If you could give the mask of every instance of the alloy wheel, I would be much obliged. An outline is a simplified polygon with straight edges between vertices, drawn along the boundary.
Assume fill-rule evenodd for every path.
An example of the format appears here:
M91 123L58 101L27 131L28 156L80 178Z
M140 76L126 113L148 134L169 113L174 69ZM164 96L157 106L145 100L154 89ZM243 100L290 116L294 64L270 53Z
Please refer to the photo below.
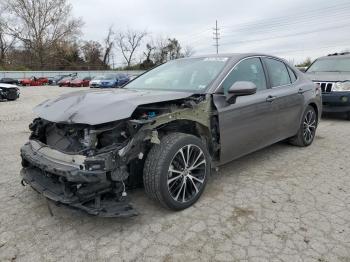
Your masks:
M306 143L311 143L314 137L316 129L316 115L314 111L313 110L309 110L306 114L304 118L303 127L303 137Z
M190 201L200 192L204 184L206 176L206 169L207 162L204 154L201 148L195 145L191 144L192 145L187 145L179 149L173 158L171 162L168 170L168 174L167 183L169 192L171 196L174 200L178 202L183 203Z

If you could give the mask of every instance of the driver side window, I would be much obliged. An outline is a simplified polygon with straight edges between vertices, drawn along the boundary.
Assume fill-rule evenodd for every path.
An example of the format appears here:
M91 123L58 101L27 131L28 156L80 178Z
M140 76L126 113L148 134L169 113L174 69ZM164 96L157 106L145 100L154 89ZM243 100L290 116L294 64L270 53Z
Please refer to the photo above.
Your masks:
M224 81L222 85L222 88L225 94L227 94L229 89L235 82L240 81L248 81L253 82L256 86L258 91L263 90L267 88L266 79L263 67L260 59L255 57L256 58L249 58L242 61L237 64Z

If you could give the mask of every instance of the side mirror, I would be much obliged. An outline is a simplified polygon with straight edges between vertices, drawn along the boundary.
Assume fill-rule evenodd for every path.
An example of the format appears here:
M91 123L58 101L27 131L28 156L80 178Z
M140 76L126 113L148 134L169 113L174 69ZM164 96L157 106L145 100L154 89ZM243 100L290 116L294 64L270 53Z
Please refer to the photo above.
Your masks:
M236 102L236 98L239 96L243 96L255 94L257 90L257 89L256 85L252 82L248 81L237 81L229 88L228 93L226 99L227 103L232 104Z

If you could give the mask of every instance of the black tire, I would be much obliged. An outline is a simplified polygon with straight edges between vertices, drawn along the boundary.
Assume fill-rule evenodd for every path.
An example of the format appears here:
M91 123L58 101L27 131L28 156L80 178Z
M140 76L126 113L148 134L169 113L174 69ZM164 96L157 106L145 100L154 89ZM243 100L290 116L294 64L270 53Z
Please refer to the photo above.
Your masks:
M195 203L199 198L204 190L206 184L211 171L210 162L210 157L207 149L199 138L192 135L181 133L172 133L162 138L159 145L155 144L149 152L144 165L143 178L145 190L148 197L158 202L165 207L174 210L181 210L189 207ZM193 162L192 167L186 167L186 170L181 171L182 175L177 171L182 169L177 164L174 168L175 163L180 163L181 155L179 158L180 150L188 147L187 155L189 160L187 162ZM190 169L197 165L205 161L204 163L194 169ZM175 190L178 189L177 197L174 197ZM182 199L176 200L181 193ZM185 158L183 157L182 163L185 163ZM174 172L170 171L171 168ZM201 162L196 162L196 160Z
M301 147L306 147L312 144L313 140L314 140L318 123L318 120L317 115L315 110L312 106L308 106L305 111L303 115L302 119L298 132L294 137L290 138L289 142L293 145Z

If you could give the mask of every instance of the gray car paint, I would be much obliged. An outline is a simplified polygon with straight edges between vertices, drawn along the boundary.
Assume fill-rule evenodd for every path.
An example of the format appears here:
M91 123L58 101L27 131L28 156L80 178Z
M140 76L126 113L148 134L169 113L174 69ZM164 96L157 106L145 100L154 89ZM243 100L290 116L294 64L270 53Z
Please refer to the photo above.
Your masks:
M228 62L222 71L202 93L212 94L214 104L218 112L221 148L220 153L220 163L222 164L274 143L292 136L296 134L300 125L303 112L310 103L314 103L318 109L318 116L320 117L322 108L321 97L315 94L315 85L306 76L282 59L262 54L223 54L218 57L229 57ZM186 98L194 94L185 92L145 90L116 89L112 90L78 92L65 95L55 100L45 101L34 110L40 117L53 122L80 123L94 125L124 119L130 117L137 106L160 102ZM258 57L263 58L268 57L283 61L291 67L297 76L297 81L290 85L260 91L253 95L238 97L236 103L231 105L226 103L226 98L223 94L219 94L218 90L222 82L235 65L243 59L250 57ZM272 103L265 100L269 95L277 98ZM208 57L217 57L216 54Z
M182 99L191 96L193 93L183 92L157 91L146 90L116 89L109 89L105 90L91 90L76 92L64 95L56 99L46 101L34 108L34 112L43 119L53 122L62 123L70 123L96 125L119 120L129 118L137 107L140 105Z
M318 110L318 115L320 118L322 105L320 95L317 99L315 96L315 85L300 72L283 60L277 59L287 64L291 67L297 76L297 80L293 84L274 88L269 88L265 90L259 91L254 95L238 97L235 104L229 105L225 102L225 96L221 94L214 95L214 102L219 113L221 149L220 156L220 163L223 164L247 154L292 136L296 134L300 125L303 112L309 103L316 103ZM253 54L241 57L232 61L231 68L247 57L272 57L270 56ZM277 97L273 102L268 102L266 99L270 96ZM228 70L219 83L221 83L229 72ZM219 88L221 84L218 84L215 90Z

